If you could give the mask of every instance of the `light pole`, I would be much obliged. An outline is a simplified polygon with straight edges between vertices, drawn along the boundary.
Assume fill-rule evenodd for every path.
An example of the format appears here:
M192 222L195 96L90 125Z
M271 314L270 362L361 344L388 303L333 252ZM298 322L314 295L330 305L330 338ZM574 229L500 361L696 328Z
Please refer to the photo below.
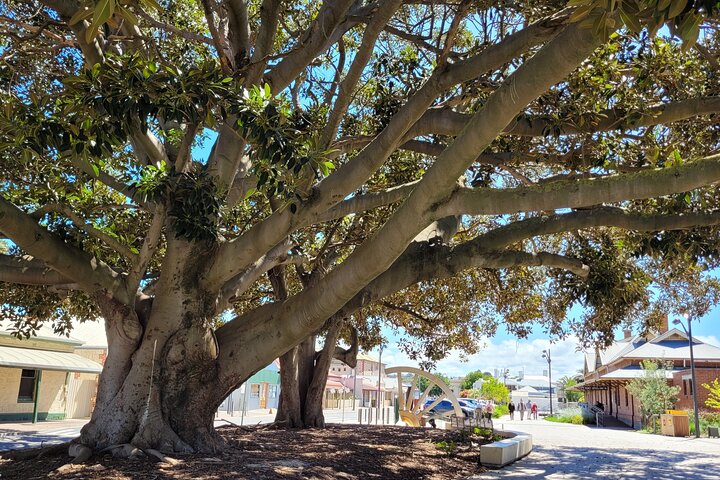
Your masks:
M378 423L378 418L380 415L381 410L380 409L381 380L382 376L382 357L383 347L384 346L380 345L379 350L379 358L378 381L378 387L376 403L377 410L376 413L376 426Z
M549 347L547 350L543 350L542 357L547 360L548 365L549 387L550 409L550 416L554 415L553 414L552 397L552 387L551 364L551 355Z
M684 324L678 319L673 321L673 325L680 325L688 336L690 353L691 371L692 391L694 412L695 432L695 437L700 438L699 410L698 408L697 389L694 359L691 320L689 314L685 313L683 315L687 322L687 330Z

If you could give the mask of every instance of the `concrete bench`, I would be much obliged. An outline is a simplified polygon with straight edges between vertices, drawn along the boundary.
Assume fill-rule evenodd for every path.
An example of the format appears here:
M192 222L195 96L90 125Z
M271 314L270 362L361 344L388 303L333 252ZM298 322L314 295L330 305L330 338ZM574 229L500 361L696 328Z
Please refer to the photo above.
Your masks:
M505 431L500 431L499 434L506 438L480 447L480 461L483 466L494 468L500 468L528 455L532 450L532 435L521 432Z

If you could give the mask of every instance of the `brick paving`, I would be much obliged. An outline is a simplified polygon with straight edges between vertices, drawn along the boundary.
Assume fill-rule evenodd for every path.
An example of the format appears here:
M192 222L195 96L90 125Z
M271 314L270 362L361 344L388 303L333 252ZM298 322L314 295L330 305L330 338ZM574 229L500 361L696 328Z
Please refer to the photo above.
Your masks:
M677 438L646 434L626 429L605 429L586 426L555 423L542 420L532 421L509 421L507 417L496 422L496 427L526 432L533 435L534 452L517 462L500 470L474 476L471 480L520 479L549 479L554 480L595 479L702 480L716 480L720 478L720 439Z

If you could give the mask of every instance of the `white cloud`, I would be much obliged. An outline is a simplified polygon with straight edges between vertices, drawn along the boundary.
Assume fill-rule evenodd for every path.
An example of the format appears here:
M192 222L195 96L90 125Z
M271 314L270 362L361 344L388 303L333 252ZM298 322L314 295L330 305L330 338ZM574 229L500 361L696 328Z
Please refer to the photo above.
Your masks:
M436 370L441 373L452 376L463 376L471 371L479 370L492 372L496 369L509 368L511 375L515 375L524 368L526 375L541 374L547 369L547 363L542 357L542 351L549 347L551 351L553 378L559 378L565 375L573 375L583 367L583 352L575 351L578 343L575 337L551 344L546 340L541 339L529 340L507 340L495 342L489 339L477 354L469 356L466 362L462 360L460 354L456 352L451 353L448 357L438 362ZM392 343L383 352L383 362L388 366L417 366L417 363L412 361L402 352L398 350L397 345Z

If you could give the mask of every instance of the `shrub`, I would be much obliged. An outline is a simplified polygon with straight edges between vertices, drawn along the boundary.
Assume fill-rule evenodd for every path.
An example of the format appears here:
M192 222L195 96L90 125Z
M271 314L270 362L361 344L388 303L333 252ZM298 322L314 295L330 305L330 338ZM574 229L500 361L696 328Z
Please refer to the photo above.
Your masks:
M580 408L570 408L559 411L556 415L544 417L546 418L544 419L552 422L567 423L582 425L584 421Z
M508 415L509 411L508 406L503 404L498 404L500 405L495 405L495 407L493 413L493 418L499 418L504 415Z

